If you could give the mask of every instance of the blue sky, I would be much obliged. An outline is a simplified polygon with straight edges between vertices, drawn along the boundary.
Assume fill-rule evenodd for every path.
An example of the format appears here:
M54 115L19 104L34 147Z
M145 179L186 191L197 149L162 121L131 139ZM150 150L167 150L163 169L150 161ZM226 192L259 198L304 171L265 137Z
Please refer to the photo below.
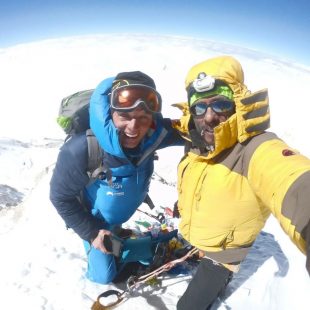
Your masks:
M74 0L70 1L30 0L26 1L16 0L8 1L0 0L0 48L6 47L20 43L74 35L101 33L116 33L123 32L130 33L163 34L196 37L235 44L273 54L290 58L304 64L310 65L310 58L309 54L310 46L310 0L259 0L255 1L209 0L129 0Z

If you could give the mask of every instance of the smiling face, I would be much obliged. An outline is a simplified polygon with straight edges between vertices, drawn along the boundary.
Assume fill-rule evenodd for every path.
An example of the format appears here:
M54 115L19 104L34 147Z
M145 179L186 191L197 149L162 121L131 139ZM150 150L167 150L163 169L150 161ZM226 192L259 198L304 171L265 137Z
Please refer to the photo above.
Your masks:
M234 110L228 113L219 113L214 112L210 106L203 115L197 116L193 115L193 119L195 124L196 129L202 137L208 146L209 145L214 146L214 128L220 124L228 119L234 112ZM207 106L214 102L218 100L228 100L223 96L218 95L213 97L200 99L198 103L203 103L207 105Z
M152 124L153 120L152 114L148 113L142 108L138 108L130 112L126 112L112 111L112 117L115 127L120 130L120 143L123 148L134 148L138 146L138 145L145 136Z

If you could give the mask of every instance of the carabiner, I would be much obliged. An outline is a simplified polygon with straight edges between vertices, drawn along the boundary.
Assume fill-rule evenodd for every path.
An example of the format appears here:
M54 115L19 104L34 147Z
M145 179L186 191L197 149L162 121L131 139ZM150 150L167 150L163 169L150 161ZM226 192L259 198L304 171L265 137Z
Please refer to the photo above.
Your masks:
M92 305L91 310L104 310L111 309L122 301L124 297L121 296L124 295L124 292L122 292L115 290L109 290L105 292L104 292L98 296L96 302ZM108 297L112 295L116 295L117 299L116 301L105 306L100 303L100 298L103 297Z

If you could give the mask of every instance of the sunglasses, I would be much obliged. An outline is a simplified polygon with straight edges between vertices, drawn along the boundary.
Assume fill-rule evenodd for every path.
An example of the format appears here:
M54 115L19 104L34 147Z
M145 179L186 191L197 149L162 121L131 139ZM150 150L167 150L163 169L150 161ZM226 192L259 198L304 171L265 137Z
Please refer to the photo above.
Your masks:
M204 102L198 102L191 106L190 109L190 113L194 116L202 116L206 113L208 108L210 107L214 112L220 115L226 115L231 113L235 111L235 105L233 101L227 100L218 100L210 103L211 104L207 104Z
M160 94L153 88L145 85L134 84L130 85L127 85L119 87L113 90L111 94L110 103L111 108L117 111L128 112L132 111L141 105L148 111L152 113L159 113L161 110L161 104L162 102Z

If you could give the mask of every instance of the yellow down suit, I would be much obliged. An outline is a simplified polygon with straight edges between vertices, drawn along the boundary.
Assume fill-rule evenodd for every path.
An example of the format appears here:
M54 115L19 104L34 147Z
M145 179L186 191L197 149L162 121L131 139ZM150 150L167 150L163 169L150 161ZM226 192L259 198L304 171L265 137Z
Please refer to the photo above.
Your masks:
M187 77L186 82L186 87L197 77L198 73L203 72L227 83L233 91L236 105L236 113L215 128L215 147L214 151L204 153L192 147L178 165L178 208L181 216L180 231L185 239L198 248L206 252L206 256L223 264L239 262L243 260L271 213L277 218L283 229L302 252L306 252L306 236L310 227L310 160L288 146L274 134L266 131L269 125L268 93L266 89L250 94L243 82L243 72L239 63L232 57L225 56L212 59L201 63L192 68ZM192 122L186 104L180 106L184 115L181 122L176 125L183 134L188 137Z

